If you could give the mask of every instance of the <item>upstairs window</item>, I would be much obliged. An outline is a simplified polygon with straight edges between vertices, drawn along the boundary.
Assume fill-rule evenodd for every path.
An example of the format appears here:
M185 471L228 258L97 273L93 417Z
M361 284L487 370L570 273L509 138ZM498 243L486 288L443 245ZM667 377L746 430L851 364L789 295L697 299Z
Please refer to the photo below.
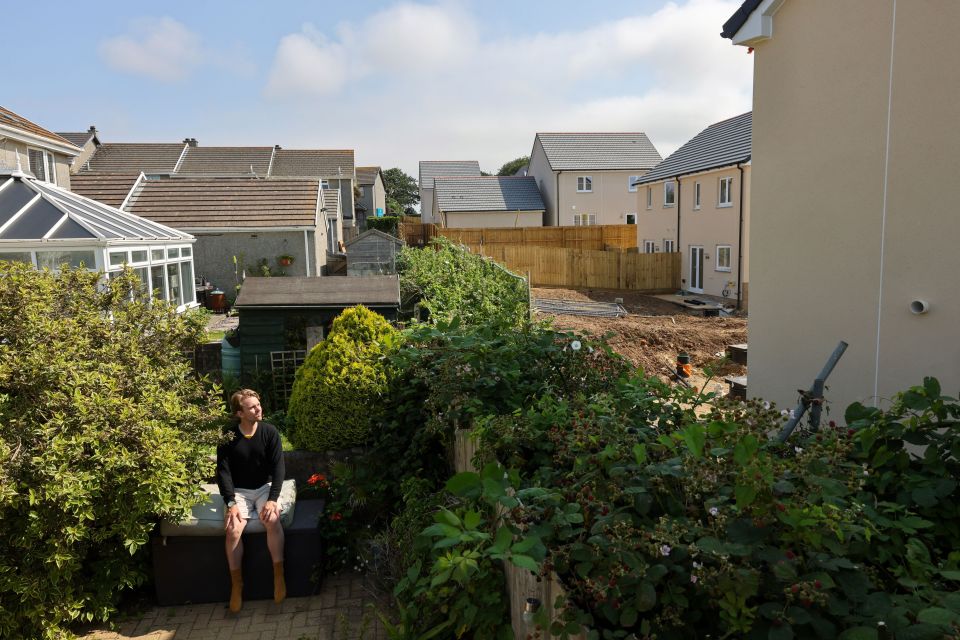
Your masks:
M577 176L577 192L592 192L592 176Z
M582 213L578 213L573 215L573 226L588 226L597 224L597 219L596 214Z
M635 213L627 213L626 212L625 217L626 224L631 225L635 225L636 223L637 214Z
M29 171L39 180L52 183L56 183L56 172L53 154L44 150L34 149L28 149Z
M694 187L694 209L697 210L701 208L701 186L700 182L695 182Z
M628 191L632 193L637 192L637 185L633 184L639 179L640 176L633 175L635 176L628 176Z
M675 205L676 193L676 183L672 181L664 182L664 207L671 207Z
M732 187L733 177L725 177L720 179L719 184L719 192L718 207L728 207L732 206Z
M648 186L646 192L646 208L651 210L652 206L652 187Z
M322 189L329 189L330 185L329 180L325 179L321 179L320 184Z

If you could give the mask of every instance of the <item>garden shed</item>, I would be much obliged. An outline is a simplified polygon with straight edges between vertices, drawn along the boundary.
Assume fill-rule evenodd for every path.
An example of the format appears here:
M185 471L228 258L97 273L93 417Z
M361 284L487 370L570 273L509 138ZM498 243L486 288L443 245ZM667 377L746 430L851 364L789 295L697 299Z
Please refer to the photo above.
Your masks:
M404 245L400 239L376 229L371 229L346 243L347 276L362 276L395 274L397 255Z
M38 180L19 168L13 170L0 168L0 260L26 262L38 268L58 269L63 264L105 272L108 277L129 265L144 283L140 295L169 301L181 310L196 306L193 258L194 236L86 198L47 182Z
M326 336L335 318L347 308L361 304L391 321L396 321L400 304L399 278L395 275L361 277L339 276L317 277L247 277L233 307L238 310L241 357L241 379L257 382L263 376L271 376L277 397L282 403L288 397L294 370L303 360L307 351Z

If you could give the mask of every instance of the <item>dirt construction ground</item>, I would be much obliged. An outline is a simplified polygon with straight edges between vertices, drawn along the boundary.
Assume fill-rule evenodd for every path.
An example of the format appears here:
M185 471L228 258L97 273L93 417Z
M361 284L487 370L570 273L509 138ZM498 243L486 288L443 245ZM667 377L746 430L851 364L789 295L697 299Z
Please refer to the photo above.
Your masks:
M555 327L600 336L610 333L609 343L613 349L650 374L664 378L675 368L676 356L682 350L690 354L694 372L690 382L698 388L706 381L702 368L717 361L729 345L747 342L747 317L700 317L675 304L647 295L620 290L584 289L533 288L531 294L534 299L557 299L590 302L614 302L616 298L622 298L624 307L630 315L619 318L605 318L567 315L537 314L539 318L552 318ZM708 389L726 394L728 389L722 378L728 375L746 375L746 367L727 362L717 368L718 373L709 383Z

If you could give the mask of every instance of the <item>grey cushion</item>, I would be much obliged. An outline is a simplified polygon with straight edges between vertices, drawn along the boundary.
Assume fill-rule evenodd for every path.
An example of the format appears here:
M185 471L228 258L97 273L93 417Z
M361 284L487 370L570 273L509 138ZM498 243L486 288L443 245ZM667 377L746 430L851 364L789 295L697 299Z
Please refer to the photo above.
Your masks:
M160 531L162 536L225 536L224 525L225 504L216 484L205 484L201 486L208 496L206 501L193 507L189 516L183 521L176 523L165 520L161 522ZM294 479L284 480L278 502L281 509L280 522L286 529L293 522L296 498L296 484ZM250 518L243 532L263 532L266 528L258 518Z

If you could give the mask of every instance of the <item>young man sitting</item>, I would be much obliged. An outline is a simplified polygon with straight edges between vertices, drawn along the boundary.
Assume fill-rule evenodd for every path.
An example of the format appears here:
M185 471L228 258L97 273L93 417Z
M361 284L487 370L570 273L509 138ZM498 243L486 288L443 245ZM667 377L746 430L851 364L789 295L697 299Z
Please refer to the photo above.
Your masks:
M217 484L227 508L225 516L226 551L231 577L230 611L238 613L242 605L242 563L243 547L241 535L249 519L258 516L265 526L268 548L273 562L274 576L274 601L279 603L287 596L284 575L284 535L280 520L281 506L278 501L284 478L284 462L280 434L274 426L262 421L262 411L259 395L251 389L243 389L233 394L230 400L230 410L239 422L233 427L231 440L217 448Z

